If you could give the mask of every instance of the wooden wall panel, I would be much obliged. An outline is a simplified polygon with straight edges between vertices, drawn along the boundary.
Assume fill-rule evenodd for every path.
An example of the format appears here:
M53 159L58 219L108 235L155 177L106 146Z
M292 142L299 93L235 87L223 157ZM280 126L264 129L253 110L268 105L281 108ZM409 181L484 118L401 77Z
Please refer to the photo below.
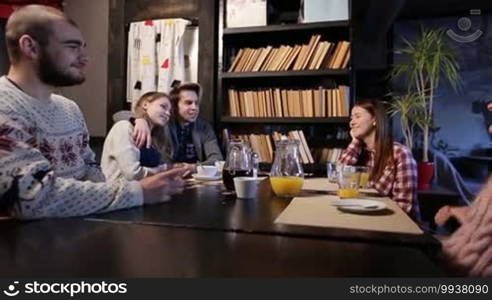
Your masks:
M197 18L199 11L199 0L131 0L125 2L125 22L127 23L136 21L140 21L148 19L175 18L179 17L186 18ZM207 0L203 1L207 3Z

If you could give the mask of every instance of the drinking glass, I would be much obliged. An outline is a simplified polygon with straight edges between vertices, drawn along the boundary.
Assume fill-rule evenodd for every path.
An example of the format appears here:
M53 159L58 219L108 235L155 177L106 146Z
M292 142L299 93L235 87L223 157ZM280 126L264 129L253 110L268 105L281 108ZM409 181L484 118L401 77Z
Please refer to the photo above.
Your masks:
M337 184L338 182L339 173L341 169L342 165L337 163L332 162L328 162L327 165L327 177L329 182Z
M338 194L340 198L355 198L359 196L358 190L360 178L359 173L357 173L355 166L348 166L344 165L346 166L341 167L341 170L339 174L339 187Z
M359 175L359 188L366 189L368 188L368 184L370 171L368 167L364 166L356 166L356 171Z

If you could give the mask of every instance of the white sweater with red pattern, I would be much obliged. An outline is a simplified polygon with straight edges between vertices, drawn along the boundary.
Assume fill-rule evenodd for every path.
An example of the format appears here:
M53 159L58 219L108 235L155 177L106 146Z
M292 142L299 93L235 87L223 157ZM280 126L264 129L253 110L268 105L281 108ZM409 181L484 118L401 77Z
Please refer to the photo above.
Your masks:
M142 188L138 182L121 180L107 184L99 167L95 162L93 153L88 145L89 137L82 113L74 102L54 93L51 98L43 101L33 98L14 85L5 77L0 77L0 207L6 207L12 215L24 219L77 216L103 212L135 206L142 205L143 201Z

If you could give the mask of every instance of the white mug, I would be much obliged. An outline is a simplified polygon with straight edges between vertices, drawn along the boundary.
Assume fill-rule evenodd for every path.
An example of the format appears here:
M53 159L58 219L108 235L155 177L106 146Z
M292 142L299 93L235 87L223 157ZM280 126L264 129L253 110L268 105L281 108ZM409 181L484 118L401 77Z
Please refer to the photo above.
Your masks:
M217 167L215 166L204 165L200 165L198 166L197 167L197 174L200 176L208 177L212 177L216 175L217 173Z
M222 173L225 162L226 161L215 161L215 165L217 168L219 173Z
M259 182L257 178L251 177L236 177L233 179L237 198L244 199L248 199L255 198L256 196L258 186Z

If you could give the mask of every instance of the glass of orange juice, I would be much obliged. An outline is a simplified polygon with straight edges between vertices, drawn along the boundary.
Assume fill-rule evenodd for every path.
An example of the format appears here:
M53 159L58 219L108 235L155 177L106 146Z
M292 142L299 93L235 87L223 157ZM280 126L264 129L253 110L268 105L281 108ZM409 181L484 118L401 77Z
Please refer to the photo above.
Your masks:
M301 190L303 185L304 179L303 177L289 176L274 176L269 178L271 183L272 189L277 196L282 197L293 197L299 194Z
M356 168L356 171L359 175L359 188L365 189L368 188L369 176L370 172L368 167L362 166L358 166L354 168Z
M359 194L358 190L360 179L360 174L356 170L356 166L343 166L339 175L339 187L338 194L340 198L356 198Z

